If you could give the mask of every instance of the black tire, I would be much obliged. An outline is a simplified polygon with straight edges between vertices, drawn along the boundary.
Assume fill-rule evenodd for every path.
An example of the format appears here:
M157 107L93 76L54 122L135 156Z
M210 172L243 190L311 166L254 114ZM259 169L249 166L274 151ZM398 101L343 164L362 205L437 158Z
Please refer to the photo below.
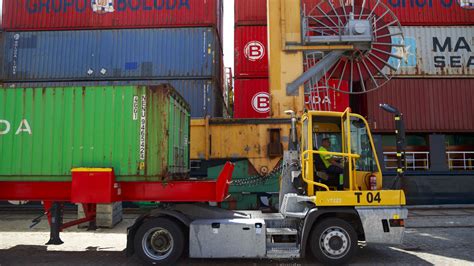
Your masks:
M139 228L134 239L134 245L135 251L139 258L150 264L157 265L174 265L178 261L182 254L185 246L185 239L183 230L179 224L171 219L163 218L155 218L145 221Z
M356 231L350 223L338 218L326 218L320 222L313 228L310 239L310 246L312 254L321 262L325 264L339 265L349 263L358 250L358 239Z

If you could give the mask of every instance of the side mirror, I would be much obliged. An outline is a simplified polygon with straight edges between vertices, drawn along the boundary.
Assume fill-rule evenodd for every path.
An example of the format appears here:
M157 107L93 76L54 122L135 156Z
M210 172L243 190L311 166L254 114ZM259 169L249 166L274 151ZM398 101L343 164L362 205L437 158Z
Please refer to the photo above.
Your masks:
M384 111L394 114L400 114L400 111L395 107L388 104L383 103L385 104L381 104L378 106L384 110Z

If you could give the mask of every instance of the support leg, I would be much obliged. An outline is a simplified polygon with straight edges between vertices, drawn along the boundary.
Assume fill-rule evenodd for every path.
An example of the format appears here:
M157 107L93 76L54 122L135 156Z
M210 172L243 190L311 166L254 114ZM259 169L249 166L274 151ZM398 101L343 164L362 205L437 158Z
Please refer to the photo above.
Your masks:
M90 218L91 219L89 222L88 226L87 231L94 231L97 229L96 220L96 209L97 205L95 204L83 204L83 208L85 213L86 218Z
M62 226L63 216L63 207L62 203L58 202L53 202L50 213L51 213L50 232L50 240L45 244L48 245L60 245L64 243L60 238L61 224Z

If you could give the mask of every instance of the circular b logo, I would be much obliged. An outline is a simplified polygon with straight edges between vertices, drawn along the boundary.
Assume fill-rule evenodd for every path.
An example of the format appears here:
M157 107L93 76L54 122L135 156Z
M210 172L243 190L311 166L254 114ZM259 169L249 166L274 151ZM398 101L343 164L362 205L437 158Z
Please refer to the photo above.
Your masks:
M252 106L255 111L259 113L266 113L270 111L270 96L269 94L264 92L260 92L253 96L252 101Z
M260 60L264 57L265 53L265 48L263 44L257 41L250 41L252 42L247 43L244 49L244 53L246 58L251 61L255 61Z

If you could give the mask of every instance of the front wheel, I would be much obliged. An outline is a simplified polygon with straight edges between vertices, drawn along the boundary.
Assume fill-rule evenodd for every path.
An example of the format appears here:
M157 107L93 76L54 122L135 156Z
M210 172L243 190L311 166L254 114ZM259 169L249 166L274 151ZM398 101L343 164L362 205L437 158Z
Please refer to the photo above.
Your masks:
M328 264L343 264L348 263L355 254L358 248L358 243L357 234L354 228L347 222L338 218L327 218L316 225L312 232L310 242L311 240L311 251L314 256L323 263Z
M151 264L160 265L171 265L175 264L182 254L185 246L185 238L181 227L172 220L164 218L157 218L146 221L142 224L135 235L134 244L135 252L136 250L138 256L145 261Z

